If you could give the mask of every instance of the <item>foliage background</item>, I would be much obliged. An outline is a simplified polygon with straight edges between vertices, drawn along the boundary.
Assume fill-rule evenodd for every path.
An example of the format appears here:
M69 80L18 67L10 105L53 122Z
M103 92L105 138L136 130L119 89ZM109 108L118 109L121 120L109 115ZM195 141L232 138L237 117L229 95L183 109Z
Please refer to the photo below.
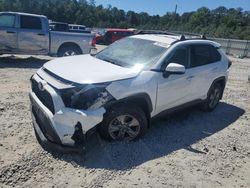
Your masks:
M138 13L131 11L125 12L125 11L112 6L104 7L102 5L96 6L94 0L86 1L88 0L0 0L0 11L17 11L45 15L50 19L54 21L58 21L70 23L82 24L91 27L111 27L130 28L132 27L140 29L154 29L176 31L181 31L205 34L209 36L226 38L245 39L250 40L250 11L245 11L241 8L236 9L232 8L228 9L222 6L212 10L205 7L201 7L196 11L185 13L181 15L169 12L162 16L156 15L150 15L145 12Z

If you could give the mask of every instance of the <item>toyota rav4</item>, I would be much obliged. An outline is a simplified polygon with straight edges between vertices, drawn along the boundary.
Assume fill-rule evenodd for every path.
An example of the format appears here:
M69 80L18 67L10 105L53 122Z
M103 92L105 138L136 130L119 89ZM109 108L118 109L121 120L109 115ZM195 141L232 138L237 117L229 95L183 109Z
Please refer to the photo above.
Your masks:
M182 36L162 34L140 34L125 38L114 43L95 55L83 55L59 58L52 60L44 65L31 79L32 90L30 96L34 129L40 141L62 147L75 148L82 145L86 134L91 130L98 130L101 136L110 140L134 140L144 135L149 126L151 118L186 106L198 104L204 111L211 111L215 109L222 97L227 79L230 62L220 47L218 43L201 38L186 38Z

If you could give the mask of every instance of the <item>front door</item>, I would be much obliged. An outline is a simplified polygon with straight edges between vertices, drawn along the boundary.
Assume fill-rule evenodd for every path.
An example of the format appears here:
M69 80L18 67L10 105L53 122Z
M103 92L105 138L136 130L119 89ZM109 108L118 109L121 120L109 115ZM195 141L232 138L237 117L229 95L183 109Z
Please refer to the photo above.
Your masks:
M175 107L190 101L190 88L192 88L192 78L188 69L186 69L185 73L181 75L177 75L173 74L165 78L162 74L158 74L158 82L157 103L156 114L168 109ZM182 65L186 67L187 68L188 67L189 63L189 51L190 51L188 46L181 46L183 47L178 47L169 55L171 56L167 58L165 65L162 67L165 71L166 66L170 63L177 63Z

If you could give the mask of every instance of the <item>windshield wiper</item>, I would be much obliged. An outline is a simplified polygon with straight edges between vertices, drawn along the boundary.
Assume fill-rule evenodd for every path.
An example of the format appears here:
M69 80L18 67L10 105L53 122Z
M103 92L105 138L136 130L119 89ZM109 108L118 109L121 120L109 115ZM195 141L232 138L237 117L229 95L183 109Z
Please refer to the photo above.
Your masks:
M117 63L118 62L114 60L109 58L99 58L102 60L113 64L116 65L123 67L121 64Z

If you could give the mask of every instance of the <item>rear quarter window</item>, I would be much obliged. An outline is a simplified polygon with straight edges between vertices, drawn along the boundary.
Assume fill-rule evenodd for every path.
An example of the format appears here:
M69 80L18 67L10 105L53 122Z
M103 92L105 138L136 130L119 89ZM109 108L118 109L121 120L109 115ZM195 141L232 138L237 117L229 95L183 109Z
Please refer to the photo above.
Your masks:
M218 51L218 48L216 48L213 46L211 46L211 52L212 58L212 62L216 62L221 60L221 55Z

